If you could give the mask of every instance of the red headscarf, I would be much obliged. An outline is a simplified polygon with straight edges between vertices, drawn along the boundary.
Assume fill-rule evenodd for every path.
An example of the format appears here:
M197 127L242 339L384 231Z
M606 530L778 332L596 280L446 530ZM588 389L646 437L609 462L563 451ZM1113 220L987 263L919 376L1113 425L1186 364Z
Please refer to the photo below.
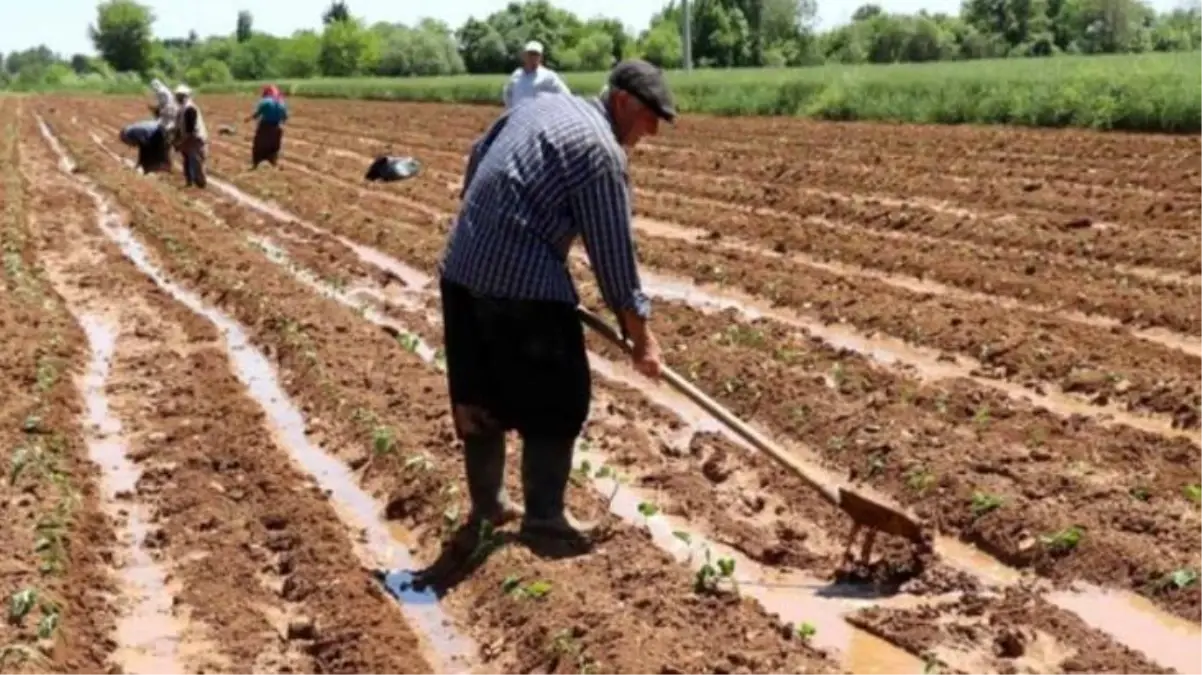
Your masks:
M281 100L282 96L280 90L273 84L265 86L262 91L263 97L269 97L275 100Z

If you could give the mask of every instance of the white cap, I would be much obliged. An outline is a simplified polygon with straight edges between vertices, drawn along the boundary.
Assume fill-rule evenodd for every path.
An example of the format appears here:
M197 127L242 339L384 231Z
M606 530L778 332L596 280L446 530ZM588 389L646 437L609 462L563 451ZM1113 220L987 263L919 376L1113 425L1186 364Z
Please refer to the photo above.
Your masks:
M176 95L180 95L191 96L191 89L185 84L180 83L175 89L174 92Z
M523 50L524 53L529 53L531 52L541 54L543 53L543 47L542 43L536 40L531 41L527 42Z

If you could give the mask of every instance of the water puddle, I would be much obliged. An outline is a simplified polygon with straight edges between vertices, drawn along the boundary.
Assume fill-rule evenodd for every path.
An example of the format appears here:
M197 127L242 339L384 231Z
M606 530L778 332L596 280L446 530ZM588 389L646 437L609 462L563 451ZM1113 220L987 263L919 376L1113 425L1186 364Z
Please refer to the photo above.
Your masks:
M1120 642L1147 655L1153 661L1175 669L1181 673L1202 673L1202 626L1159 609L1149 600L1131 593L1112 591L1077 583L1075 590L1050 593L1047 598L1050 602L1081 617L1087 624L1110 635Z
M144 545L148 531L148 519L139 505L129 505L124 525L132 540L128 546L129 558L119 571L125 596L133 599L132 607L121 616L116 629L117 648L112 657L126 673L184 673L180 658L180 637L182 630L173 613L173 595L168 591L165 572L151 557ZM82 382L89 432L87 442L90 458L103 470L103 488L107 510L117 512L118 494L134 492L140 471L128 457L120 422L111 414L105 389L116 344L117 330L102 318L86 314L77 316L89 343L91 358Z
M313 445L305 434L306 425L302 415L279 385L273 367L264 354L252 345L240 325L220 311L206 306L199 297L169 281L150 260L146 250L123 224L108 200L86 176L77 176L100 206L99 227L139 269L175 299L213 323L222 334L236 375L265 413L275 433L291 456L329 495L332 503L351 529L365 533L362 539L369 567L415 569L415 562L404 547L400 546L379 514L375 500L360 488L352 471L341 461ZM427 644L435 662L446 671L462 670L476 651L474 645L454 629L433 592L408 591L397 596L405 616ZM63 160L65 168L74 164L45 124L39 119L43 134Z

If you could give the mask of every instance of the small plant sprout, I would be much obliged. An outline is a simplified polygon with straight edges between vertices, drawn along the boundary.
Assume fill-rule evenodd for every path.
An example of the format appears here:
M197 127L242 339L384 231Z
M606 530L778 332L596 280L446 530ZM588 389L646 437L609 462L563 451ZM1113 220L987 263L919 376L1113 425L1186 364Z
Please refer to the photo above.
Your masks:
M60 613L58 606L52 603L42 602L42 609L43 615L37 626L37 632L39 639L47 639L51 637L59 625Z
M706 547L705 552L705 562L697 571L694 578L694 591L700 593L714 593L719 591L721 583L725 581L734 593L738 594L738 584L734 577L735 567L735 559L728 557L723 557L713 561L711 551Z
M1184 486L1183 491L1185 498L1195 505L1202 503L1202 485L1196 484Z
M520 578L516 575L508 575L502 583L502 591L506 594L521 599L539 599L544 597L550 593L552 589L552 585L549 581L543 580L539 580L526 584L522 584Z
M1084 531L1081 527L1074 525L1054 533L1040 537L1040 541L1052 552L1063 553L1070 551L1076 548L1084 535Z
M38 594L36 589L28 587L14 593L10 598L8 613L8 622L15 624L20 624L37 603Z
M975 412L973 418L973 423L981 430L985 429L989 425L991 417L989 408L987 404L982 404Z
M372 440L373 450L376 455L383 455L391 453L395 448L395 435L392 429L386 426L377 426L372 433Z
M649 518L657 514L659 510L657 506L653 503L643 501L645 502L640 502L637 508L639 513L645 518Z
M673 532L673 537L687 545L691 545L692 540L691 535L687 532L677 530Z
M802 622L796 627L795 632L799 639L804 642L808 642L817 632L817 628L812 624L808 622Z
M935 480L934 476L925 467L919 466L915 466L905 473L905 480L909 489L919 494L923 494L934 484Z
M875 453L868 458L868 477L873 477L883 473L886 467L886 459L884 453Z
M1168 574L1157 584L1162 587L1172 587L1179 590L1188 588L1196 584L1200 578L1198 572L1193 569L1185 568L1181 568Z
M412 353L416 353L420 342L420 337L412 333L400 333L395 336L397 341L403 348Z
M923 671L924 675L930 675L940 673L945 668L945 664L938 658L934 652L927 651L923 654L922 658L924 666Z
M1146 502L1150 500L1151 496L1150 490L1144 486L1135 486L1128 491L1131 497L1139 501Z
M431 459L424 453L418 452L408 457L403 465L403 469L407 470L412 469L423 472L427 472L431 470L433 466Z
M987 493L979 492L974 492L971 503L971 511L975 519L979 518L999 508L1003 505L1003 501L1001 497Z

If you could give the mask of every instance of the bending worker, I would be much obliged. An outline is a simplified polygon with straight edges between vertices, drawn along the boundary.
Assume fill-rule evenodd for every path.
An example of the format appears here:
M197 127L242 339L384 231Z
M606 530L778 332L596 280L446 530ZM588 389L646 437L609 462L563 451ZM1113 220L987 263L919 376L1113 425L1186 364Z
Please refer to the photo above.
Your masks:
M187 186L205 187L207 182L204 167L208 136L203 116L191 96L191 90L186 84L179 84L175 90L175 100L179 107L178 119L176 125L176 147L183 157L183 171Z
M537 41L531 41L526 44L522 54L522 65L513 72L503 91L503 98L506 108L510 109L523 102L544 93L557 94L571 94L570 90L558 74L543 65L543 45Z
M661 360L658 344L647 324L651 305L641 289L635 256L626 149L658 130L659 120L673 121L676 112L661 71L643 60L622 61L610 73L608 90L600 97L542 96L505 112L473 146L466 171L460 210L440 264L446 364L455 429L465 446L466 475L472 506L469 529L487 521L498 525L520 516L504 491L505 431L516 430L523 439L521 474L525 504L521 533L587 544L587 536L566 513L564 501L574 447L590 409L591 383L582 325L575 312L579 301L568 264L569 248L581 236L605 302L618 315L624 332L634 342L633 365L648 377L659 377Z

